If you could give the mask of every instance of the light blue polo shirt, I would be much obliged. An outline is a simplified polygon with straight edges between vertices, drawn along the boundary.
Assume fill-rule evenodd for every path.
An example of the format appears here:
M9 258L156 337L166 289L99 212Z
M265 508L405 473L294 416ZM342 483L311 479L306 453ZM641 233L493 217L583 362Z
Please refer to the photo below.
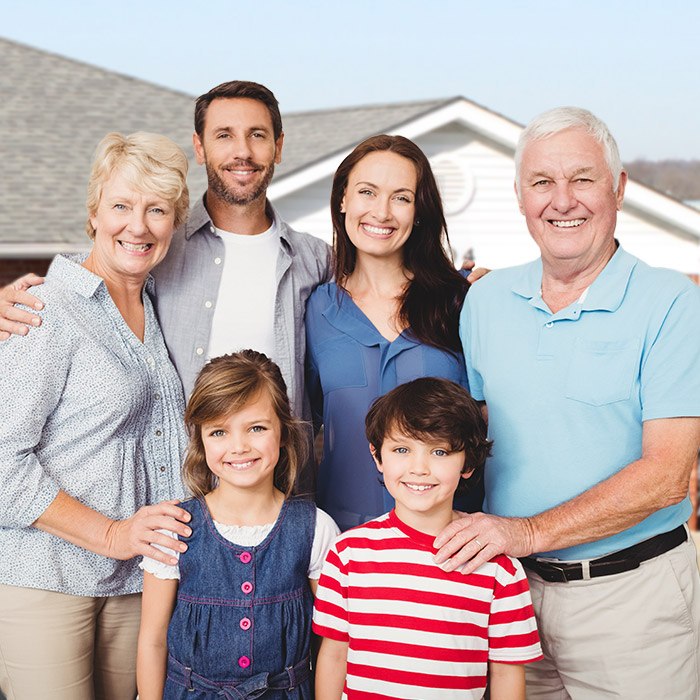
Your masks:
M571 499L641 457L643 420L700 415L700 289L679 272L650 267L618 247L616 253L581 299L553 315L541 298L542 261L490 273L469 291L461 316L460 327L472 396L487 403L490 436L494 441L493 454L487 465L485 511L504 516L531 516ZM569 561L601 557L672 529L686 521L692 511L688 497L679 504L662 509L630 529L604 540L541 554Z

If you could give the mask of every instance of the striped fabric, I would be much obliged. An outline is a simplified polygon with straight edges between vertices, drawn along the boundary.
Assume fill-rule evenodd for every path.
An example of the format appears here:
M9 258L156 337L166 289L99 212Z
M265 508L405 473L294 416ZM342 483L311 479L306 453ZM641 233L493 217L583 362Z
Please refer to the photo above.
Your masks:
M433 537L409 528L392 512L342 534L329 552L319 583L314 613L314 631L322 636L349 643L345 698L352 700L418 699L422 700L477 699L484 695L488 661L521 664L542 658L527 581L519 562L503 555L497 557L466 577L458 572L443 572L433 561Z

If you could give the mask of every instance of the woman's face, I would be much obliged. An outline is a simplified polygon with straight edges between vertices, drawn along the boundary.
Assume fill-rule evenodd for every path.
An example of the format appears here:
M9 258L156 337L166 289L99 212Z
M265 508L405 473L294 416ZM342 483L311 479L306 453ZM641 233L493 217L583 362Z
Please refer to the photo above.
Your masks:
M129 279L142 283L151 269L163 259L169 247L174 229L175 213L174 205L156 194L145 194L137 189L116 170L104 184L97 210L89 219L95 231L94 245L89 257L89 268L104 279L117 282Z
M341 211L345 213L345 228L350 240L357 250L358 261L363 256L387 258L394 257L402 258L402 249L414 226L417 177L415 165L408 159L390 151L376 151L367 155L354 166L349 175L346 190L341 203Z

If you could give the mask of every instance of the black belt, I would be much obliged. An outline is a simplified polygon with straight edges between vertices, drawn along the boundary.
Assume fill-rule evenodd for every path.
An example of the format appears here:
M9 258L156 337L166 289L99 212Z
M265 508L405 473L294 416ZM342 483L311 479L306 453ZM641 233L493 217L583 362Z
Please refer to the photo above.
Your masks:
M547 582L567 582L621 573L638 568L641 563L671 550L687 540L687 532L685 526L681 525L672 531L660 534L637 544L601 558L583 562L552 562L523 556L520 560L525 569L536 573ZM587 567L588 575L584 577L584 571Z

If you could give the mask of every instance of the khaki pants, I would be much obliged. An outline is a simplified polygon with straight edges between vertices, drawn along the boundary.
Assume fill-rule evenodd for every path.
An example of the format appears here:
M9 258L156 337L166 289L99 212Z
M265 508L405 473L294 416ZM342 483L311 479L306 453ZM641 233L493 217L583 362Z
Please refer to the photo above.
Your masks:
M698 700L700 696L700 580L694 543L690 540L668 552L642 564L639 568L625 573L569 583L548 583L532 572L527 573L541 637L545 660L527 666L527 700L599 700L618 699L641 700Z
M0 585L0 687L10 700L133 700L136 695L135 671L137 638L140 618L141 596L137 594L102 598L75 596L35 589Z

